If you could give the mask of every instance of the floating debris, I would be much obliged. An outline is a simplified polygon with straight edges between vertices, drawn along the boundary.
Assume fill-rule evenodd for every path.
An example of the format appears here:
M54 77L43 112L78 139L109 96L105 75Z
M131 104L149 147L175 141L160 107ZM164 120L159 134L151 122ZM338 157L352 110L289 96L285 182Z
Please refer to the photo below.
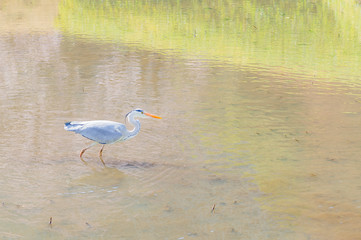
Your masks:
M212 208L211 213L215 213L215 209L216 205L215 203Z
M196 233L189 232L191 233L186 234L191 237L195 237L199 235Z

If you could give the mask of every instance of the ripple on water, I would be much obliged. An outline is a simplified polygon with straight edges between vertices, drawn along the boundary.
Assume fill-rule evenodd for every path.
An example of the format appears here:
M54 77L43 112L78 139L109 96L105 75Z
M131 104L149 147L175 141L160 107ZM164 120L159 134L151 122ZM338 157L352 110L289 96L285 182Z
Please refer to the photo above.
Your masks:
M98 167L100 166L91 167L91 171L71 181L70 187L64 192L58 193L57 195L63 196L99 194L99 193L103 194L112 193L120 191L125 191L132 195L136 194L147 195L152 193L155 191L153 186L158 184L173 176L175 171L179 167L171 165L146 162L132 161L108 161L105 167Z

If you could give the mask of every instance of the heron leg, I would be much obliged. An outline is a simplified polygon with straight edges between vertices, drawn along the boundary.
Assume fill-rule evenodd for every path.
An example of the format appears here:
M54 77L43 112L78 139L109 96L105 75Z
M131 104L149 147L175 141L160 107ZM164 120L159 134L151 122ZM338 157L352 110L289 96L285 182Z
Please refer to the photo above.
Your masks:
M82 156L86 150L97 144L96 142L94 143L93 143L89 146L83 149L80 154L80 158L82 158Z
M82 158L83 153L88 149L86 148L82 150L80 154L80 158Z
M99 153L99 156L102 157L102 153L105 145L103 145Z
M105 162L103 161L102 154L105 144L104 146L104 143L99 153L99 157L105 167Z

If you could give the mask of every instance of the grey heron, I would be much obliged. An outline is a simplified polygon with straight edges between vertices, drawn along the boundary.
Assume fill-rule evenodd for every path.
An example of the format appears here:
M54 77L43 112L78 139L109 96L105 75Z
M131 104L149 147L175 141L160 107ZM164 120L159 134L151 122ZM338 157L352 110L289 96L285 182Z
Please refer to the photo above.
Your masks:
M140 130L140 124L139 120L134 118L156 118L161 119L161 117L148 113L141 109L136 109L126 114L126 120L134 126L133 130L129 131L125 125L121 123L117 122L104 120L84 121L74 121L66 122L64 126L65 130L74 132L80 134L84 137L94 141L91 145L85 148L81 151L80 156L81 160L85 162L82 158L82 156L86 150L93 146L97 144L101 144L103 145L99 153L99 156L103 164L105 164L102 158L102 154L105 144L110 144L123 141L128 140L136 136Z

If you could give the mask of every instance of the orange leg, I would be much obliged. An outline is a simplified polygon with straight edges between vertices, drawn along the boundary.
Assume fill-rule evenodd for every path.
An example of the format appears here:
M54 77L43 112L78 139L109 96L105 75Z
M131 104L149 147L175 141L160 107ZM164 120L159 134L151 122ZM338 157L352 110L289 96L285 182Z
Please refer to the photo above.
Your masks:
M99 153L99 157L102 157L102 153L105 145L103 145Z
M80 158L82 158L82 156L86 150L97 144L98 143L94 143L92 144L86 148L83 149L80 154Z
M99 153L99 157L105 167L105 162L103 161L102 154L105 144L104 146L104 143Z
M86 148L82 150L80 154L80 158L82 158L83 153L88 149Z

